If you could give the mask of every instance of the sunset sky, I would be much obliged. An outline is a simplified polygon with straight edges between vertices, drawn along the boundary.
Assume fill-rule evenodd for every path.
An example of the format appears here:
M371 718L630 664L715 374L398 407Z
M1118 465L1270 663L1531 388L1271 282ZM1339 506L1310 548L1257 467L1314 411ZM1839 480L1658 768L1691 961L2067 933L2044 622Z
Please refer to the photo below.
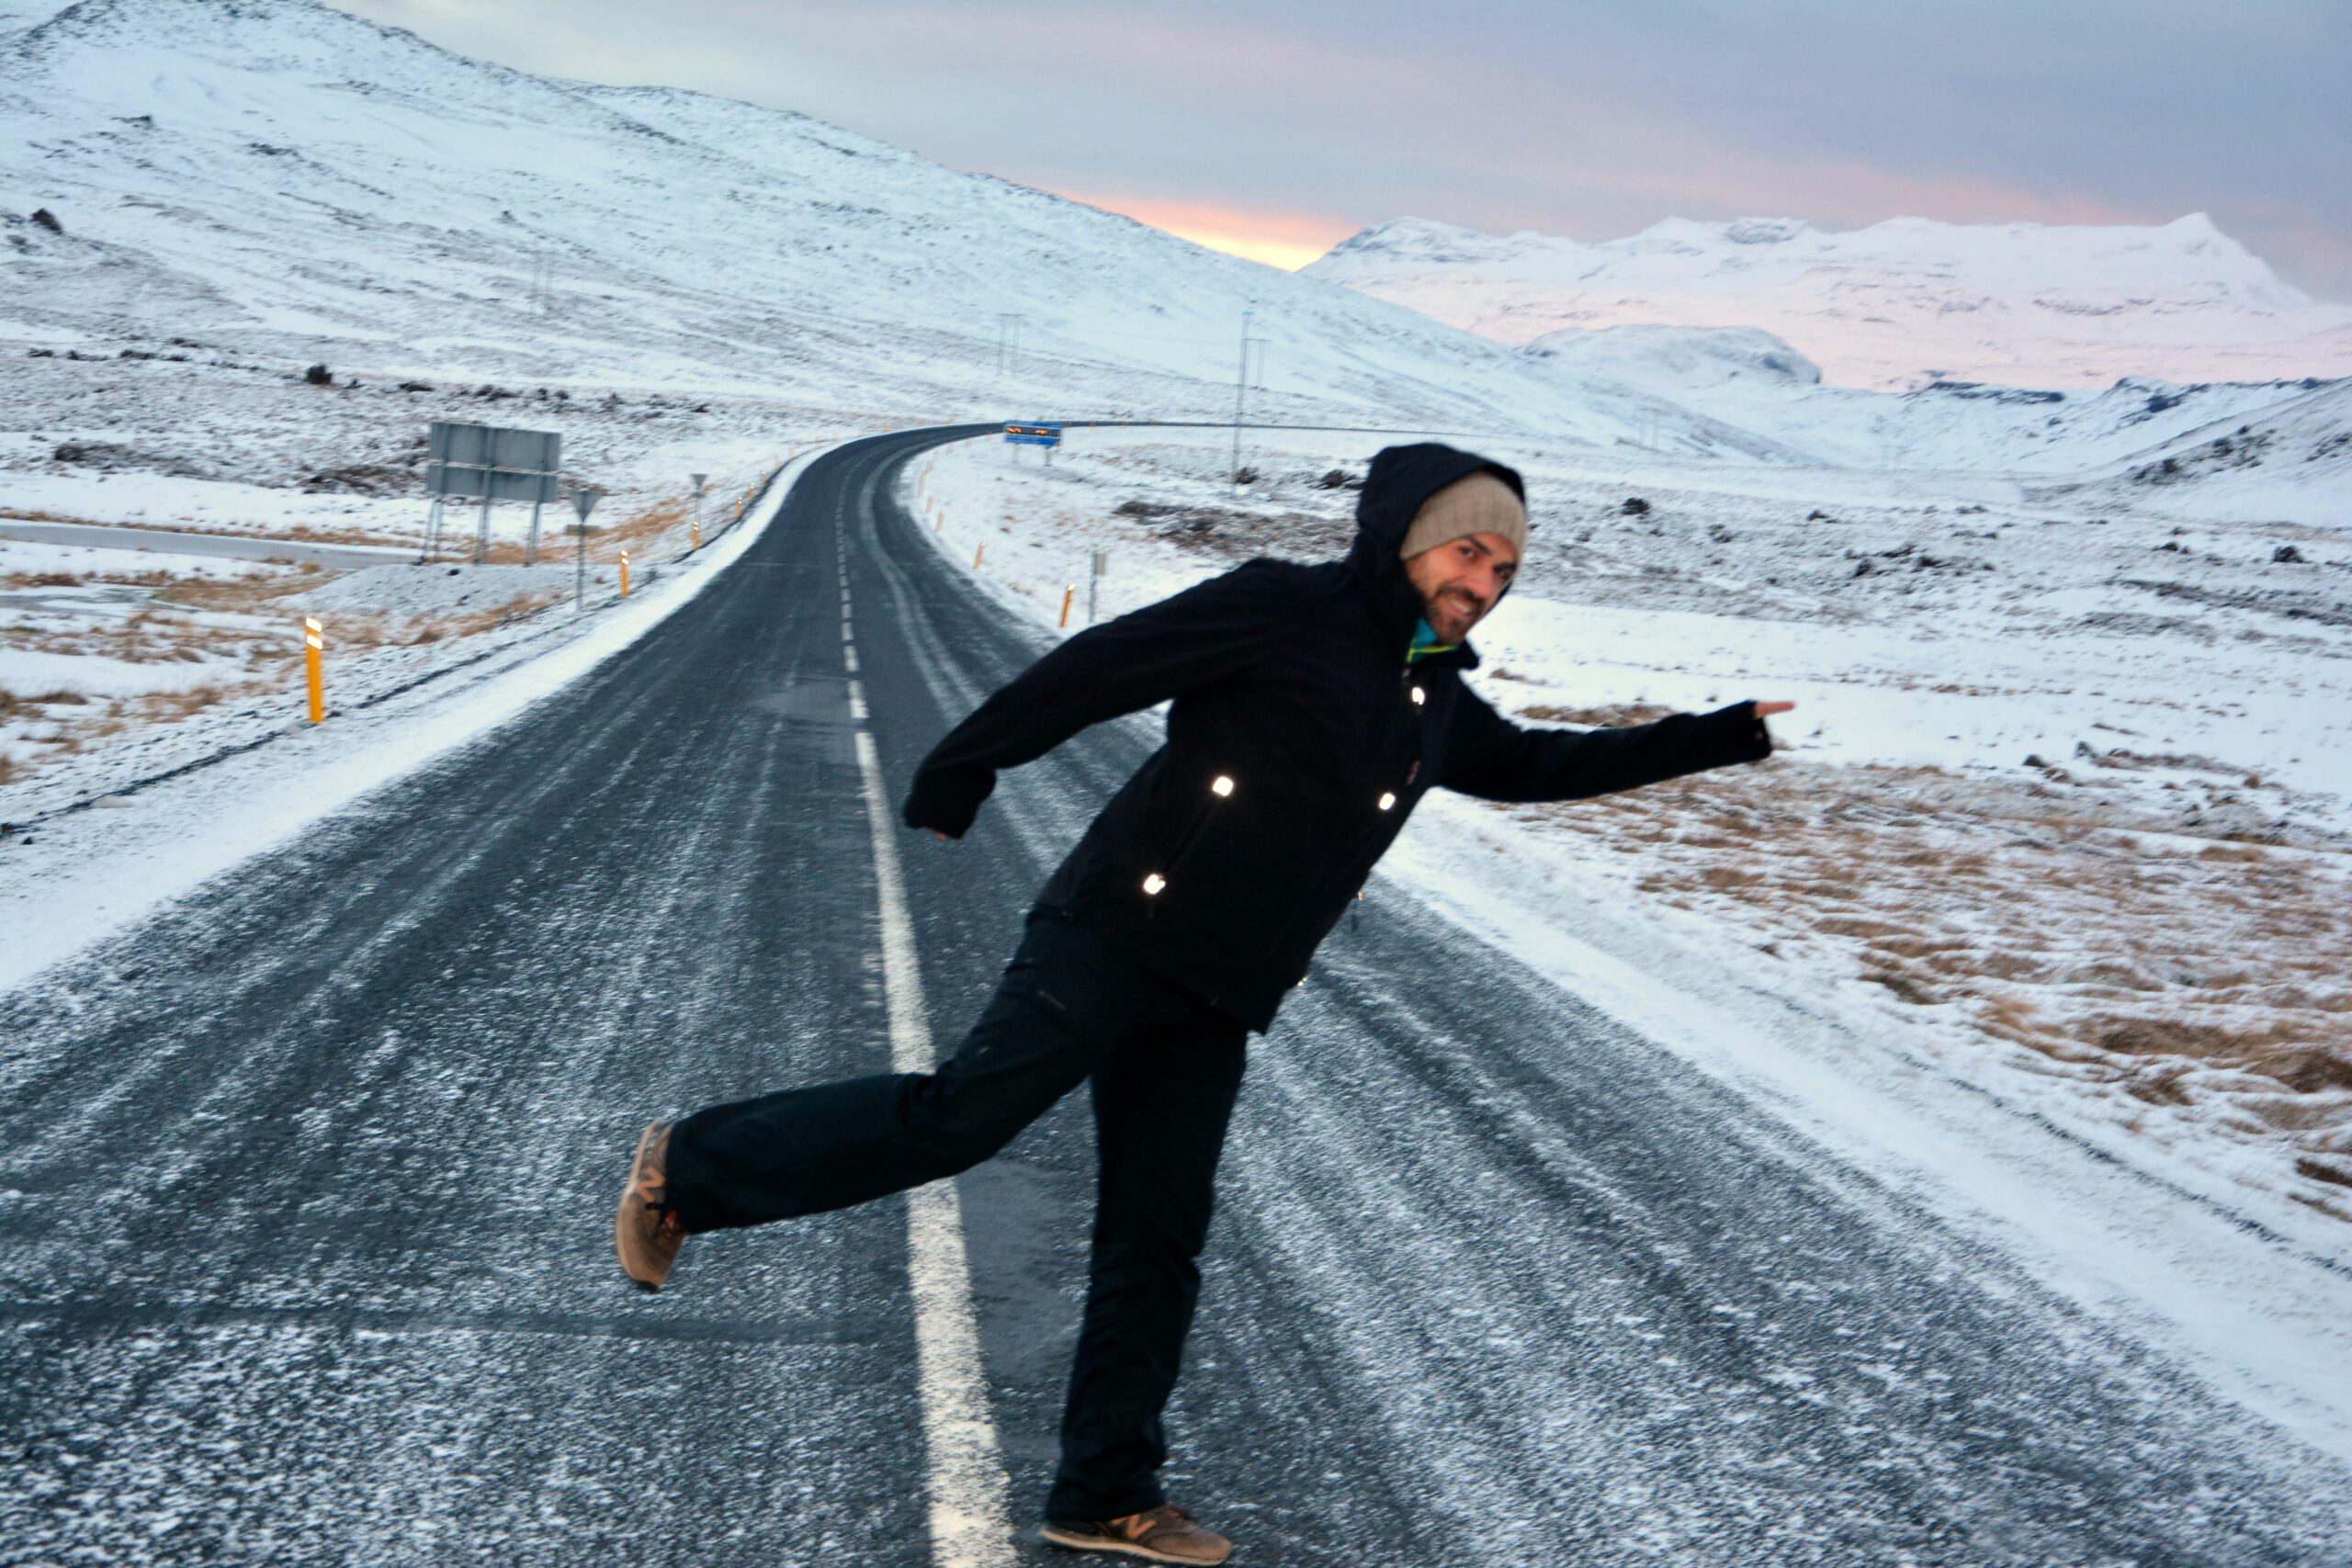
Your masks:
M687 87L808 114L937 160L1079 198L1278 266L1298 266L1363 226L1408 214L1500 232L1527 228L1591 242L1623 236L1665 218L1797 217L1837 229L1905 214L1960 221L2163 222L2199 209L2314 295L2352 301L2352 5L2344 0L1988 0L1931 5L1895 0L1455 1L1440 6L1380 0L968 6L877 0L824 6L760 0L675 0L658 9L616 0L336 0L344 8L502 64L602 82Z

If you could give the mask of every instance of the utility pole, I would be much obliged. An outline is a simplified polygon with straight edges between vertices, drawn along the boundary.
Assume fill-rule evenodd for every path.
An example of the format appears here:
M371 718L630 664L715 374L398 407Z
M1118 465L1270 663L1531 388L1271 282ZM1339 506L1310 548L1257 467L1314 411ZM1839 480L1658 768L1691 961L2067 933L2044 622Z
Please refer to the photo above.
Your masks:
M1023 318L1019 313L1000 312L997 317L999 332L997 375L1000 381L1017 369L1020 333Z
M1250 331L1254 307L1246 307L1243 314L1239 362L1237 373L1236 399L1232 441L1231 480L1233 488L1238 490L1240 483L1239 445L1249 365Z

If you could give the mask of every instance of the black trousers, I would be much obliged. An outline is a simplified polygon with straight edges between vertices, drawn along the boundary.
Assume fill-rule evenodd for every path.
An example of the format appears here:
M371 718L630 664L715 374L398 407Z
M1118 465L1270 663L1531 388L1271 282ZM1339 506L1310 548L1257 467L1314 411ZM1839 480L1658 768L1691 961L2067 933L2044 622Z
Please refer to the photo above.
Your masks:
M959 1173L992 1155L1080 1082L1091 1080L1099 1142L1098 1206L1092 1236L1090 1285L1061 1431L1061 1462L1046 1506L1048 1518L1087 1520L1121 1517L1163 1502L1156 1473L1167 1458L1162 1419L1197 1298L1216 1165L1245 1061L1245 1030L1057 913L1037 912L983 1014L950 1058L930 1074L880 1075L798 1089L702 1110L676 1125L671 1140L666 1182L689 1232L755 1224L851 1205Z

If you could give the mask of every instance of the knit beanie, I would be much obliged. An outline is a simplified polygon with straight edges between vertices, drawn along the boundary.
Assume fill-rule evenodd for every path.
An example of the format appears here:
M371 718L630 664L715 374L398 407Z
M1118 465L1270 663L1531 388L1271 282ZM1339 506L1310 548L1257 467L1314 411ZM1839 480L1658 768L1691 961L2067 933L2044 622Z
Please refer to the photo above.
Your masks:
M1476 534L1498 534L1509 539L1519 556L1524 557L1528 535L1525 508L1517 491L1492 472L1480 470L1442 487L1422 503L1407 531L1398 555L1407 559L1438 546Z

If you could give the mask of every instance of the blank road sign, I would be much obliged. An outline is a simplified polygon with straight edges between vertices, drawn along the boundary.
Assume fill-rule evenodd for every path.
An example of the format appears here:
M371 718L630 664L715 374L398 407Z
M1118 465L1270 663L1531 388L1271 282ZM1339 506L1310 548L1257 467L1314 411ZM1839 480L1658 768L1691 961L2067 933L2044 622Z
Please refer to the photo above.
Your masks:
M435 421L428 434L428 492L441 497L553 502L558 497L560 444L560 433Z

